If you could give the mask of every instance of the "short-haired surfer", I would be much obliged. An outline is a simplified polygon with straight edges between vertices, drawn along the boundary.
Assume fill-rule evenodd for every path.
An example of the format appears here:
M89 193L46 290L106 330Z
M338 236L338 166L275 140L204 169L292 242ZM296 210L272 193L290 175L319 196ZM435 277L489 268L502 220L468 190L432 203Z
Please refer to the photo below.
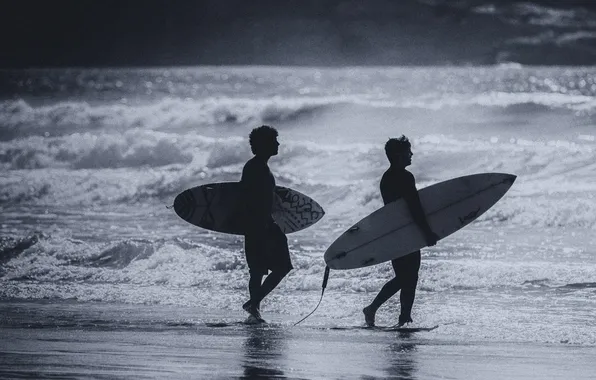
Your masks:
M250 149L254 155L244 166L242 173L241 182L246 206L244 219L245 227L245 253L250 276L249 283L249 289L250 299L243 305L243 309L259 322L263 321L260 314L260 303L280 282L293 268L290 257L286 236L275 222L272 216L273 201L275 194L275 179L268 166L268 160L273 156L278 154L279 143L277 139L278 133L275 128L264 125L252 130L249 136ZM267 276L263 282L263 276Z
M416 187L414 176L405 168L411 164L412 154L410 141L403 135L398 138L390 138L385 145L385 151L391 167L383 174L380 185L381 194L385 205L403 198L407 204L415 223L419 226L425 237L428 246L436 245L438 237L432 230L425 216ZM399 317L399 327L412 321L411 312L414 301L422 253L418 250L402 257L392 260L392 265L396 276L386 283L370 305L363 309L366 324L371 327L375 325L375 314L379 307L401 289L400 300L401 309Z

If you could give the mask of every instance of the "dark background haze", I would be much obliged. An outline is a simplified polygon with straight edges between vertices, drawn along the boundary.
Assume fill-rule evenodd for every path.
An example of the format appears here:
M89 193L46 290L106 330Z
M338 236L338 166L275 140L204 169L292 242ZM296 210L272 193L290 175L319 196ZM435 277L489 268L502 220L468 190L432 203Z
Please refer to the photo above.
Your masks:
M491 64L507 62L541 65L596 65L596 1L588 0L493 1L467 0L242 0L160 1L95 0L48 1L17 0L4 3L0 18L0 30L4 42L0 54L0 67L101 66L220 65L314 65L333 66L356 65L442 65Z

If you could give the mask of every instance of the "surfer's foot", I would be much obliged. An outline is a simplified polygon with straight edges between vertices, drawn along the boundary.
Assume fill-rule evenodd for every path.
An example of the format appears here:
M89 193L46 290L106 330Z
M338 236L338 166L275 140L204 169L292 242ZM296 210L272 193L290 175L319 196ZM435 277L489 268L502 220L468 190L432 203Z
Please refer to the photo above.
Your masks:
M263 324L267 323L266 321L261 318L262 319L259 319L252 315L249 315L245 322L243 323L250 325Z
M373 310L369 305L362 310L365 318L365 322L368 327L374 327L375 325L375 316L376 312L377 311Z
M259 308L252 303L251 300L250 300L243 304L242 308L253 317L260 322L265 322L261 317Z
M411 317L412 316L404 316L400 315L399 318L398 328L406 324L407 323L412 323L413 321Z

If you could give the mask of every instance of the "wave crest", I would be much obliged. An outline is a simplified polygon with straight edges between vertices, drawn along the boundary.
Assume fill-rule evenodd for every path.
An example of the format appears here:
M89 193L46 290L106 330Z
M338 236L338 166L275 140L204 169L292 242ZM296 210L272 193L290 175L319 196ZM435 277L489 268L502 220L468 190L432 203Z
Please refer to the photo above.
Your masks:
M138 105L117 103L113 104L91 105L85 102L64 102L46 106L32 107L23 99L0 102L0 139L4 140L33 135L55 136L82 130L113 129L122 131L136 128L169 130L182 127L211 126L229 123L238 124L265 122L276 122L296 118L314 111L326 105L342 102L342 98L267 98L263 99L231 98L221 97L200 100L165 98L155 103Z

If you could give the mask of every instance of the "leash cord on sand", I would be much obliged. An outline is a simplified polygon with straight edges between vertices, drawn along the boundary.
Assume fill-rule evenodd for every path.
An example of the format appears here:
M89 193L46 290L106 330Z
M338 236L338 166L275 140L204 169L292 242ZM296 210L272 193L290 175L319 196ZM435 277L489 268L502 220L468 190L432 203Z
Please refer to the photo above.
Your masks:
M293 326L295 326L302 322L312 315L317 309L321 303L328 280L329 276L330 268L326 265L324 276L321 295L317 305L316 306L312 312L311 312L303 318L294 324Z

